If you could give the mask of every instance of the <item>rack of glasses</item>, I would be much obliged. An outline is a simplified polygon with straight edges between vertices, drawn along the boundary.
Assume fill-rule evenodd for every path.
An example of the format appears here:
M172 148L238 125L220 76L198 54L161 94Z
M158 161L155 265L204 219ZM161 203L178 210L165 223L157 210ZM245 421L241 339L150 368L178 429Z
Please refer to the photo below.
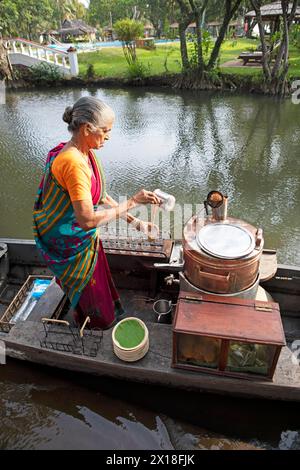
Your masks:
M100 231L100 236L104 249L107 254L115 254L127 256L129 255L134 256L150 257L168 259L171 254L173 244L169 234L164 233L158 238L154 240L149 239L147 236L136 231L123 229L118 231L118 232L111 228L107 228Z

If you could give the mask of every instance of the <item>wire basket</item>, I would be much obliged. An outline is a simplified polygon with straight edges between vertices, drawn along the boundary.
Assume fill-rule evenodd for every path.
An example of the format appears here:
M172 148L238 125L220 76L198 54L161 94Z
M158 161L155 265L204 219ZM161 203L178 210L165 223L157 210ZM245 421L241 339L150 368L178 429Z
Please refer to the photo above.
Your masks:
M28 294L32 287L33 282L38 279L51 280L55 278L52 276L34 275L30 275L7 308L0 319L0 331L5 333L9 333L11 329L16 323L11 321L13 317L23 304Z
M88 316L85 322L81 329L71 326L69 322L64 320L48 319L46 318L42 319L44 330L44 338L40 340L40 344L41 348L62 352L71 353L77 355L83 355L91 357L96 357L98 353L101 342L103 338L103 330L85 330L86 325L91 320Z

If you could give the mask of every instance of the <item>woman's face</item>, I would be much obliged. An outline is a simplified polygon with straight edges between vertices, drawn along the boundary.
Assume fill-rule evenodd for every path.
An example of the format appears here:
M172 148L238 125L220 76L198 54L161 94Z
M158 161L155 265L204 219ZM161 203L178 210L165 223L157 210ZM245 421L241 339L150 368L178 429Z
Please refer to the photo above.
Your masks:
M105 127L97 128L96 132L87 131L87 135L85 137L87 144L90 149L98 149L102 148L107 140L109 140L111 131L113 126L113 121L108 121L106 126Z

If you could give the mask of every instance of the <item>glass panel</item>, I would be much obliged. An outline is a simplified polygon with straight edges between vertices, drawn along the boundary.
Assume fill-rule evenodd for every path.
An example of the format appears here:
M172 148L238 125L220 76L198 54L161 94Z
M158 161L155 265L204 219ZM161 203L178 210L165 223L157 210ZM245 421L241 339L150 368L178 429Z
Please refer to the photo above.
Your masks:
M211 368L218 368L221 346L221 340L197 335L177 334L177 341L178 363L182 364L199 366Z
M268 375L276 350L276 346L258 344L246 343L234 341L230 341L228 360L226 370L237 372L243 372L264 375Z

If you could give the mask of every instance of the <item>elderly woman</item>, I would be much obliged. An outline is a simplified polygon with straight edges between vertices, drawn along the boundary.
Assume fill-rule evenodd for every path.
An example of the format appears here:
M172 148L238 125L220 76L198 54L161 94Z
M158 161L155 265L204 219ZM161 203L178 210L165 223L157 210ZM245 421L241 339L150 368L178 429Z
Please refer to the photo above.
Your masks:
M94 149L100 149L108 139L115 117L111 108L96 98L90 97L83 97L76 102L73 107L67 107L62 119L68 124L68 130L73 134L69 142L61 143L49 152L46 163L44 175L40 184L34 207L34 234L36 243L47 264L56 277L57 281L68 296L73 307L76 321L80 326L88 315L91 319L90 328L107 328L113 325L122 312L121 304L112 279L97 227L122 216L140 230L151 229L151 224L140 221L127 212L141 204L159 204L159 200L153 192L143 190L120 205L106 194L103 171L93 152ZM103 205L106 209L96 210L99 204Z

